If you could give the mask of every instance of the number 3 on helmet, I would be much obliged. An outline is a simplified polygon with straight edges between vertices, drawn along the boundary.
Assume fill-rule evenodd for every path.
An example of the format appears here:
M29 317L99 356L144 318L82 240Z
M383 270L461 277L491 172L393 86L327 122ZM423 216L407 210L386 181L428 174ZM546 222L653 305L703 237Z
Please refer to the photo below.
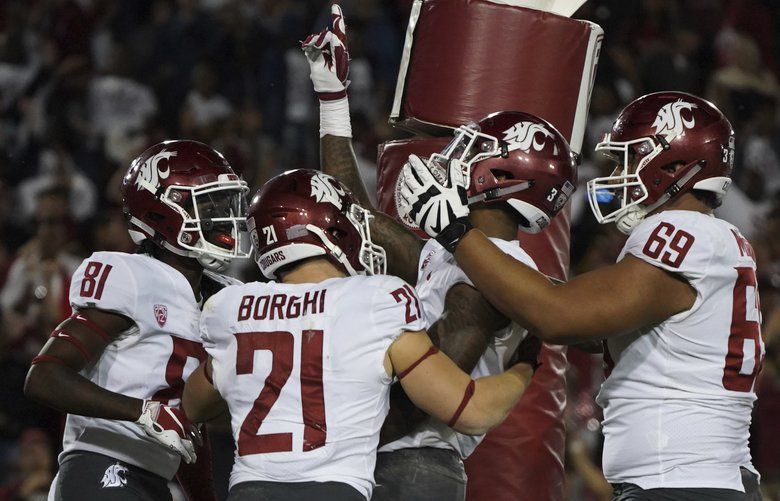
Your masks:
M136 245L148 240L177 255L194 258L205 268L219 272L227 267L233 258L248 258L252 249L245 243L245 196L249 188L233 171L226 159L217 151L202 143L182 140L162 142L147 149L132 162L122 184L123 210L130 226L129 232Z

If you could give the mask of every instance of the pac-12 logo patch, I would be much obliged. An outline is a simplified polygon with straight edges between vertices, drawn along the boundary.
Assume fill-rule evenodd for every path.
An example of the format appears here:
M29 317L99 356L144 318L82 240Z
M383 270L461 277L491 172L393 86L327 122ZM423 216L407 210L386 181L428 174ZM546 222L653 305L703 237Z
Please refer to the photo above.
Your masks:
M127 483L127 478L126 476L128 469L124 466L118 463L108 466L100 482L102 488L120 487L125 487Z
M164 326L167 320L167 306L160 304L154 304L154 314L157 322L160 327Z

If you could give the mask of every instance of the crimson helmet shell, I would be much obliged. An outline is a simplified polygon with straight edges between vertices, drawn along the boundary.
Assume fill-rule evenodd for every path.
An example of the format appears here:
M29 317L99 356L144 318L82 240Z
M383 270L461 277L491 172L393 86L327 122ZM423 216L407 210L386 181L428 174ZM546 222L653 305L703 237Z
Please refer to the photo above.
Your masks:
M385 270L385 250L372 243L370 236L370 221L374 218L368 211L359 206L350 191L335 178L315 170L301 169L286 172L269 180L252 198L248 213L247 222L255 253L255 259L264 276L269 279L278 279L278 269L311 257L321 256L326 258L349 275L366 274L383 274Z
M123 211L129 223L129 233L136 244L149 240L162 247L179 255L196 258L204 267L214 270L223 270L232 258L249 258L249 253L242 250L242 230L245 215L243 198L249 188L233 171L226 159L217 151L202 143L186 140L174 140L159 143L147 149L133 160L122 184ZM230 212L217 217L205 217L204 209L209 207L209 198L217 194L230 196ZM215 224L230 226L229 232L217 236L218 243L210 242L204 233L204 228Z
M713 192L719 198L725 195L731 183L730 177L734 159L734 131L728 119L710 102L690 94L681 92L659 92L642 96L626 106L596 149L613 157L618 166L611 175L588 181L588 194L592 209L599 223L617 222L618 228L627 234L647 214L684 193L696 190ZM606 215L600 202L611 201L614 196L620 200L620 207Z
M543 230L564 206L576 189L577 177L577 161L565 138L548 122L532 114L514 111L503 111L491 114L474 124L463 126L455 131L455 139L439 154L432 155L430 161L441 166L450 164L452 169L460 165L469 180L467 194L470 205L478 203L492 204L505 202L521 216L520 230L530 233L537 233Z

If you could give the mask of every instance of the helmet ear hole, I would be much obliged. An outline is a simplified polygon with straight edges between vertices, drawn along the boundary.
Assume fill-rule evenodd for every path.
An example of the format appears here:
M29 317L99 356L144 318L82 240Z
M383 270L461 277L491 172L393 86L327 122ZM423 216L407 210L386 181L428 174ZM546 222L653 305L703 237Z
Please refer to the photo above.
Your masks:
M685 162L681 160L677 160L669 163L661 167L661 170L671 175L676 174L679 169L685 166Z
M515 179L514 175L510 172L505 170L499 169L491 169L490 171L493 176L499 181Z
M326 231L333 237L338 240L341 240L345 238L347 234L344 230L335 227L331 227Z

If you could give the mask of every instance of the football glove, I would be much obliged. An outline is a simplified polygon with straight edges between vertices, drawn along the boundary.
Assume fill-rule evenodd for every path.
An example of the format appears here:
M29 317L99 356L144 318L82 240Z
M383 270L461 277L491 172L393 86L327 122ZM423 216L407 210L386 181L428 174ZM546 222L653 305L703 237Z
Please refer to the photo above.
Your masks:
M349 84L347 79L349 71L349 55L347 45L346 28L343 13L338 4L332 4L331 9L331 28L325 28L318 34L311 34L301 43L301 47L307 57L310 68L310 77L314 85L314 89L321 101L332 101L344 98L347 94L346 90Z
M539 357L542 346L542 343L540 339L530 333L527 333L509 362L513 365L517 363L524 363L530 365L535 373L540 366L541 362Z
M197 459L195 451L195 443L200 443L200 434L198 428L189 422L185 415L183 410L171 407L152 400L144 400L141 416L135 421L149 437L182 457L186 463L194 463Z
M398 206L400 216L412 219L422 230L435 239L450 252L454 252L461 238L473 228L468 218L469 212L466 190L465 174L458 161L451 161L446 171L431 163L427 165L416 155L410 155L408 162L402 169L398 193L400 200Z

